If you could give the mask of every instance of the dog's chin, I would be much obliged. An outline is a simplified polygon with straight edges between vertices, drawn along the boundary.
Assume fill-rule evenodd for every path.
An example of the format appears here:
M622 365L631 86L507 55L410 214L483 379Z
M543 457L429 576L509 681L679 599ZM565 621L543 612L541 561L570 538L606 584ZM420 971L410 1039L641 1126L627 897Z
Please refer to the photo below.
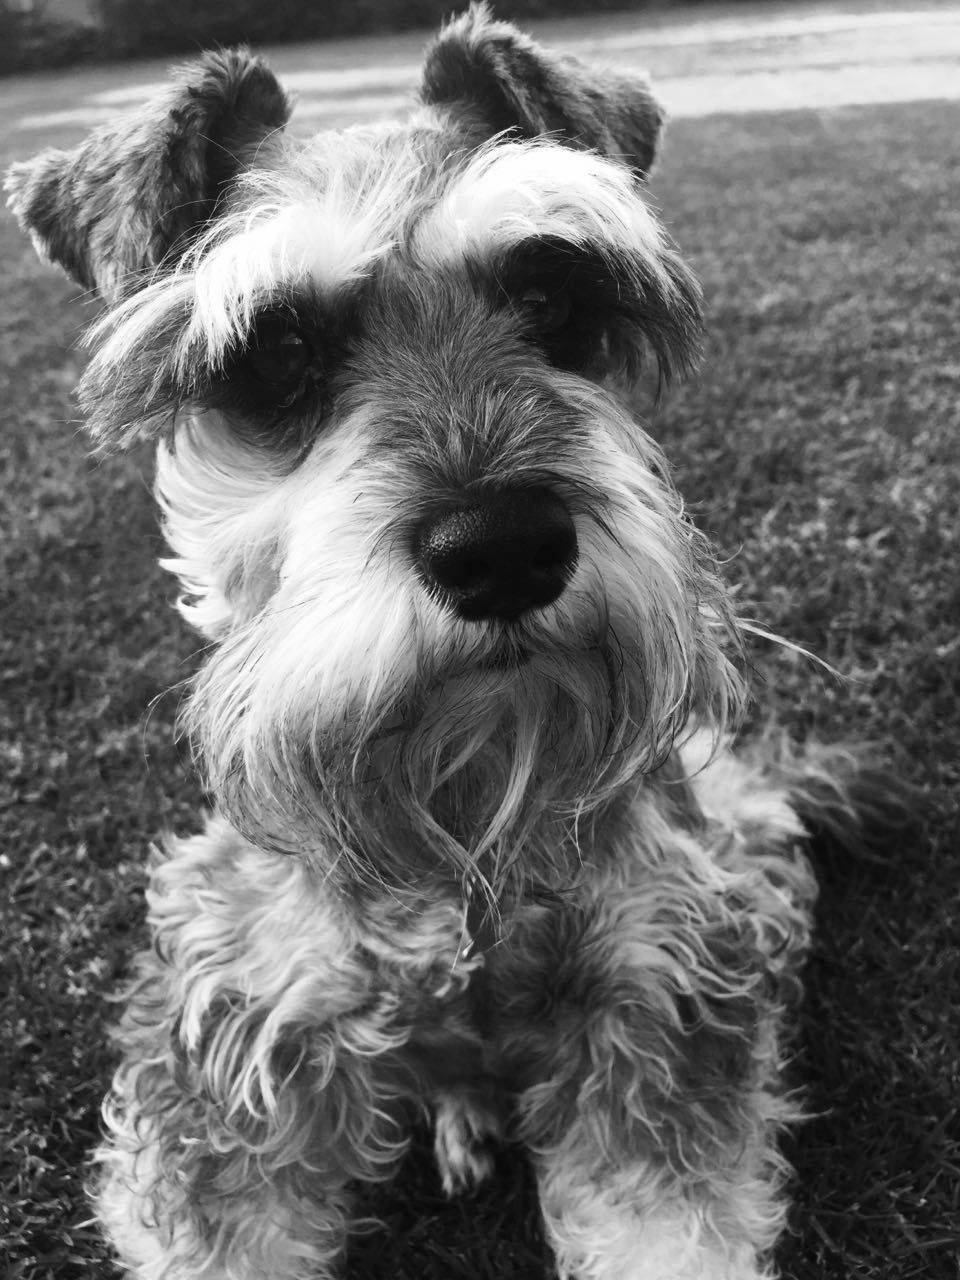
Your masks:
M530 640L523 644L512 636L473 655L471 660L437 668L430 679L409 689L387 722L393 731L385 736L404 739L416 749L456 757L467 772L475 761L474 752L504 751L509 755L516 747L518 735L553 738L562 725L576 741L586 721L593 725L593 733L606 737L619 719L633 710L628 692L611 686L609 666L598 647L574 651L547 647Z
M504 638L480 648L469 656L438 663L419 673L417 680L407 688L381 722L387 736L416 733L426 727L453 719L460 723L468 722L472 714L490 715L496 707L509 708L541 699L546 685L552 690L556 673L548 674L545 668L557 666L539 650L510 638Z

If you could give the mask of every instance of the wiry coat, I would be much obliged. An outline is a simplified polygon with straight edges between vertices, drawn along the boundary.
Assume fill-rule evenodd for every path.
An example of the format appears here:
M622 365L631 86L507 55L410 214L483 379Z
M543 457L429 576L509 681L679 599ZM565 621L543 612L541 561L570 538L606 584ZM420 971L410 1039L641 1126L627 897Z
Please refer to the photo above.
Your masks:
M305 1280L332 1275L345 1246L352 1184L394 1172L414 1116L433 1110L443 1183L452 1192L490 1171L482 1141L505 1131L526 1144L538 1172L544 1220L561 1275L588 1280L753 1280L766 1274L785 1212L776 1132L795 1110L781 1088L781 1023L809 937L814 884L803 854L804 818L822 810L839 831L856 834L854 805L830 759L791 765L759 749L747 763L730 755L723 733L739 709L738 628L704 542L686 518L662 456L629 407L645 353L666 377L690 364L698 339L700 292L637 184L653 159L662 118L645 82L551 56L477 7L446 30L427 57L421 107L408 122L296 142L281 132L288 108L269 71L241 51L207 56L142 117L12 171L12 204L42 250L115 304L98 327L82 393L101 446L158 439L158 493L185 615L212 640L185 714L217 812L201 836L169 843L153 868L149 901L154 947L139 959L119 1037L124 1057L107 1104L97 1210L121 1257L137 1280ZM474 617L430 571L424 541L450 513L520 510L562 511L564 579L543 606Z

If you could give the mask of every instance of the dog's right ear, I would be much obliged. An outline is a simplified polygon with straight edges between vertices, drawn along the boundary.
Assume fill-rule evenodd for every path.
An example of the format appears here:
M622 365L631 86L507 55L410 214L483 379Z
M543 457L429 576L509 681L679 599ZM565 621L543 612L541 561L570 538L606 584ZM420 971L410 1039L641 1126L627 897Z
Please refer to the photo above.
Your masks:
M179 70L170 88L139 111L97 130L73 150L49 150L11 167L6 179L8 201L21 226L30 233L40 255L62 266L74 279L113 303L136 286L142 275L167 261L175 262L211 215L224 188L252 159L269 135L283 128L289 116L290 106L274 75L263 62L242 48L212 52Z
M639 176L646 176L653 166L664 123L664 113L643 73L594 66L541 47L510 23L495 21L483 0L447 24L427 49L420 95L425 104L450 108L481 138L508 132L526 139L546 136L573 147L591 149L627 165Z

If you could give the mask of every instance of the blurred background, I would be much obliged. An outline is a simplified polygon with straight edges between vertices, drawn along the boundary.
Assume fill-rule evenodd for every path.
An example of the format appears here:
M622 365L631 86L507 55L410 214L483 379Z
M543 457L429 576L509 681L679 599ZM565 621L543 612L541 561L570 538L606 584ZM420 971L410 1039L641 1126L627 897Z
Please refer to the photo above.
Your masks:
M448 0L0 0L0 72L54 67L88 61L182 52L213 43L271 43L408 30L418 27L429 27L448 17L455 6ZM495 6L498 18L529 19L572 13L673 7L659 0L655 6L644 0L629 5L620 0L502 0ZM700 0L706 8L712 1Z
M215 43L278 43L430 28L464 5L448 0L0 0L0 73L137 57L182 53ZM571 14L599 15L613 12L650 13L654 22L668 18L675 9L681 18L690 9L731 11L731 7L762 14L791 8L788 0L745 0L739 5L719 4L714 0L528 0L498 0L494 7L500 19L529 21ZM926 11L943 2L894 4L891 0L868 0L848 7L860 11L915 10L920 24ZM829 13L834 6L824 2L813 7Z

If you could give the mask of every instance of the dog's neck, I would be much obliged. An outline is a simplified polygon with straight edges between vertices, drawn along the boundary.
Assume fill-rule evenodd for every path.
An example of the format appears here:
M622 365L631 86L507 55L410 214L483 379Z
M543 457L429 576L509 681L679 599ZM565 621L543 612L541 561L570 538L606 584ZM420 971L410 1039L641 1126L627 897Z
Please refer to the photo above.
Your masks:
M438 790L428 808L401 806L392 791L355 796L362 818L350 823L356 837L347 854L333 857L343 872L343 893L356 899L359 884L362 898L389 898L415 906L419 900L455 899L463 902L474 920L506 920L521 904L568 898L586 881L602 876L622 862L628 843L641 820L653 843L674 812L684 812L690 824L698 810L675 754L651 773L630 778L580 810L574 798L549 792L549 800L534 790L532 803L519 807L509 825L490 841L481 840L481 833L490 829L490 803L468 768Z

